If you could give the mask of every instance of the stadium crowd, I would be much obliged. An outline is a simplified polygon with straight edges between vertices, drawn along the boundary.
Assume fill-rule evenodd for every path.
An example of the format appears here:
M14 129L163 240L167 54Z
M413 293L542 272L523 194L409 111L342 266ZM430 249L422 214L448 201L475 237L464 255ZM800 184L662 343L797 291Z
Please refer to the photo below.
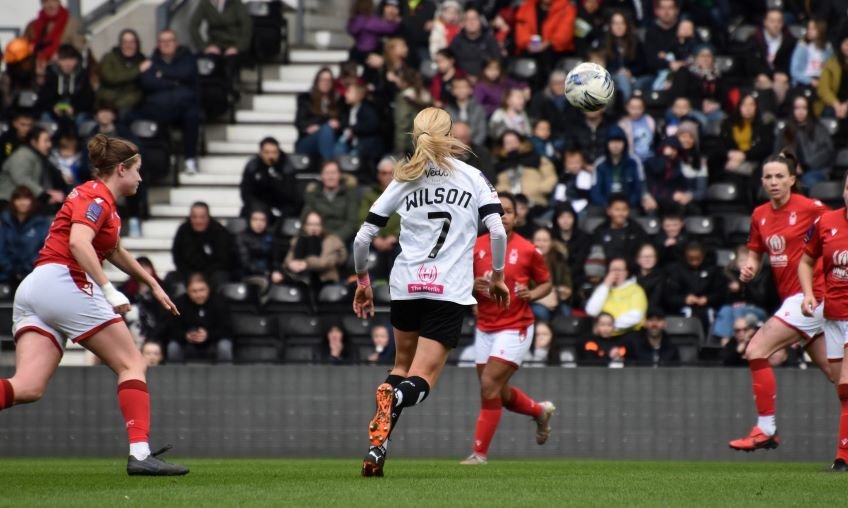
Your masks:
M351 328L341 320L344 286L353 283L351 240L370 207L391 180L394 161L411 151L412 120L418 111L432 105L445 108L453 118L453 134L473 149L462 157L482 171L498 190L514 193L518 202L516 232L532 240L548 262L554 290L533 304L537 331L529 362L541 365L673 365L699 361L742 366L744 347L760 324L779 304L768 269L747 285L739 279L752 208L765 200L760 190L761 161L786 147L799 157L800 190L835 207L842 206L838 180L848 166L848 153L836 149L848 134L848 26L844 1L537 0L514 1L354 0L346 27L355 42L337 76L329 67L317 72L310 88L297 96L295 153L285 153L272 136L258 141L257 154L246 161L240 187L243 204L241 220L218 221L203 202L194 203L172 242L175 272L164 277L183 315L172 320L161 314L145 288L130 280L123 289L137 305L136 328L152 361L232 360L239 343L230 316L245 304L225 291L234 285L256 296L256 306L281 302L281 287L303 296L290 307L324 315L322 338L305 358L322 363L391 362L391 331L375 325L365 346L351 341ZM200 124L216 116L205 108L196 58L220 60L227 91L237 95L238 70L251 46L250 16L240 0L200 1L192 26L207 21L207 35L191 33L195 54L170 29L158 33L156 49L145 55L135 31L123 30L113 51L95 56L85 45L79 24L57 0L43 0L40 15L6 48L2 90L2 117L9 127L0 137L0 202L5 206L0 227L0 282L14 286L29 272L53 214L71 187L88 179L86 140L98 132L138 139L142 120L182 131L183 172L196 173ZM607 67L616 82L616 99L603 111L581 114L563 97L567 72L584 59ZM371 267L372 279L386 280L398 248L399 223L395 217L375 239ZM697 338L694 357L669 338L671 322L700 324L686 333ZM130 235L140 235L146 207L145 193L125 205ZM803 353L793 349L772 356L774 365L803 365ZM474 356L458 350L459 364Z

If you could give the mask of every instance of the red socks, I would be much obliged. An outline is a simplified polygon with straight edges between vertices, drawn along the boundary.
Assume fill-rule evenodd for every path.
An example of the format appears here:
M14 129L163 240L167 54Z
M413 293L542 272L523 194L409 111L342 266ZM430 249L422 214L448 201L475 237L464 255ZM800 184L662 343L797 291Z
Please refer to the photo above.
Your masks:
M146 383L139 380L128 380L119 384L117 393L119 406L122 414L125 420L128 434L129 443L148 442L149 429L150 425L150 401Z
M773 370L767 359L754 359L749 362L752 378L752 385L756 407L759 416L770 416L775 414L776 387L776 383Z
M844 460L848 463L848 384L839 384L837 387L837 391L841 405L841 412L838 438L837 453L837 458Z
M485 457L498 426L502 412L502 402L500 397L492 399L483 400L477 422L473 452Z
M511 387L511 391L509 401L504 406L507 410L537 418L543 413L543 407L516 387Z
M14 404L14 391L12 385L8 379L0 379L0 410L6 409L10 407Z

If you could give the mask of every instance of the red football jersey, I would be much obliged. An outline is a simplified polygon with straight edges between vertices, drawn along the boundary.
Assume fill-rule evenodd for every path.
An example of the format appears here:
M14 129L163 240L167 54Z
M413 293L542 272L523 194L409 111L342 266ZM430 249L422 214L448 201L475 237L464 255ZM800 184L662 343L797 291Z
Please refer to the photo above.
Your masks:
M82 271L70 251L69 241L71 226L75 223L83 224L95 230L95 236L92 243L101 263L117 248L121 224L114 198L106 185L99 181L92 180L77 187L67 196L50 229L35 265L54 263L65 265L78 272Z
M758 253L767 252L780 297L785 299L802 291L797 276L797 269L804 250L804 240L806 233L817 219L829 209L819 201L810 199L794 192L789 200L782 208L774 209L770 202L760 205L755 209L752 217L749 240L747 245L749 249ZM821 263L817 263L815 271L814 289L818 298L824 294L824 280Z
M845 207L840 209L826 212L816 221L807 234L806 239L805 253L814 258L819 258L823 265L826 290L824 296L824 315L826 319L837 320L848 320L848 221Z
M508 309L500 308L488 294L477 293L478 307L477 327L486 332L492 332L504 330L522 330L534 323L534 317L528 302L517 297L516 284L521 284L529 287L531 279L537 285L548 281L550 277L543 257L532 243L516 233L512 233L507 244L504 280L510 291L510 305ZM491 262L490 237L488 233L478 237L474 250L474 277L491 277Z

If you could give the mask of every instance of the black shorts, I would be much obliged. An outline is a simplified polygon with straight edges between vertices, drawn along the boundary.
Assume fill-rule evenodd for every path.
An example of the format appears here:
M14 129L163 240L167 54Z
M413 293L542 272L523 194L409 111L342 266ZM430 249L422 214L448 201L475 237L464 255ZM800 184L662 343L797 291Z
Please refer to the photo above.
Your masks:
M390 309L390 319L393 327L401 331L410 332L418 332L419 336L435 340L452 349L457 347L464 319L470 310L471 305L463 305L452 302L427 299L397 300L391 302Z

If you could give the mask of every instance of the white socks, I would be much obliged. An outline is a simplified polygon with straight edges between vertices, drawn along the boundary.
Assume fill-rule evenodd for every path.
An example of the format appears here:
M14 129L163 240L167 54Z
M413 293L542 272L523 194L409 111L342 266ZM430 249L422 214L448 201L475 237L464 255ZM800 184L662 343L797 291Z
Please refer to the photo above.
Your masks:
M767 416L758 416L757 426L766 434L771 436L775 434L776 430L776 420L775 415L769 415Z
M148 442L138 442L136 443L130 443L130 448L129 453L136 459L141 461L146 459L151 454Z

